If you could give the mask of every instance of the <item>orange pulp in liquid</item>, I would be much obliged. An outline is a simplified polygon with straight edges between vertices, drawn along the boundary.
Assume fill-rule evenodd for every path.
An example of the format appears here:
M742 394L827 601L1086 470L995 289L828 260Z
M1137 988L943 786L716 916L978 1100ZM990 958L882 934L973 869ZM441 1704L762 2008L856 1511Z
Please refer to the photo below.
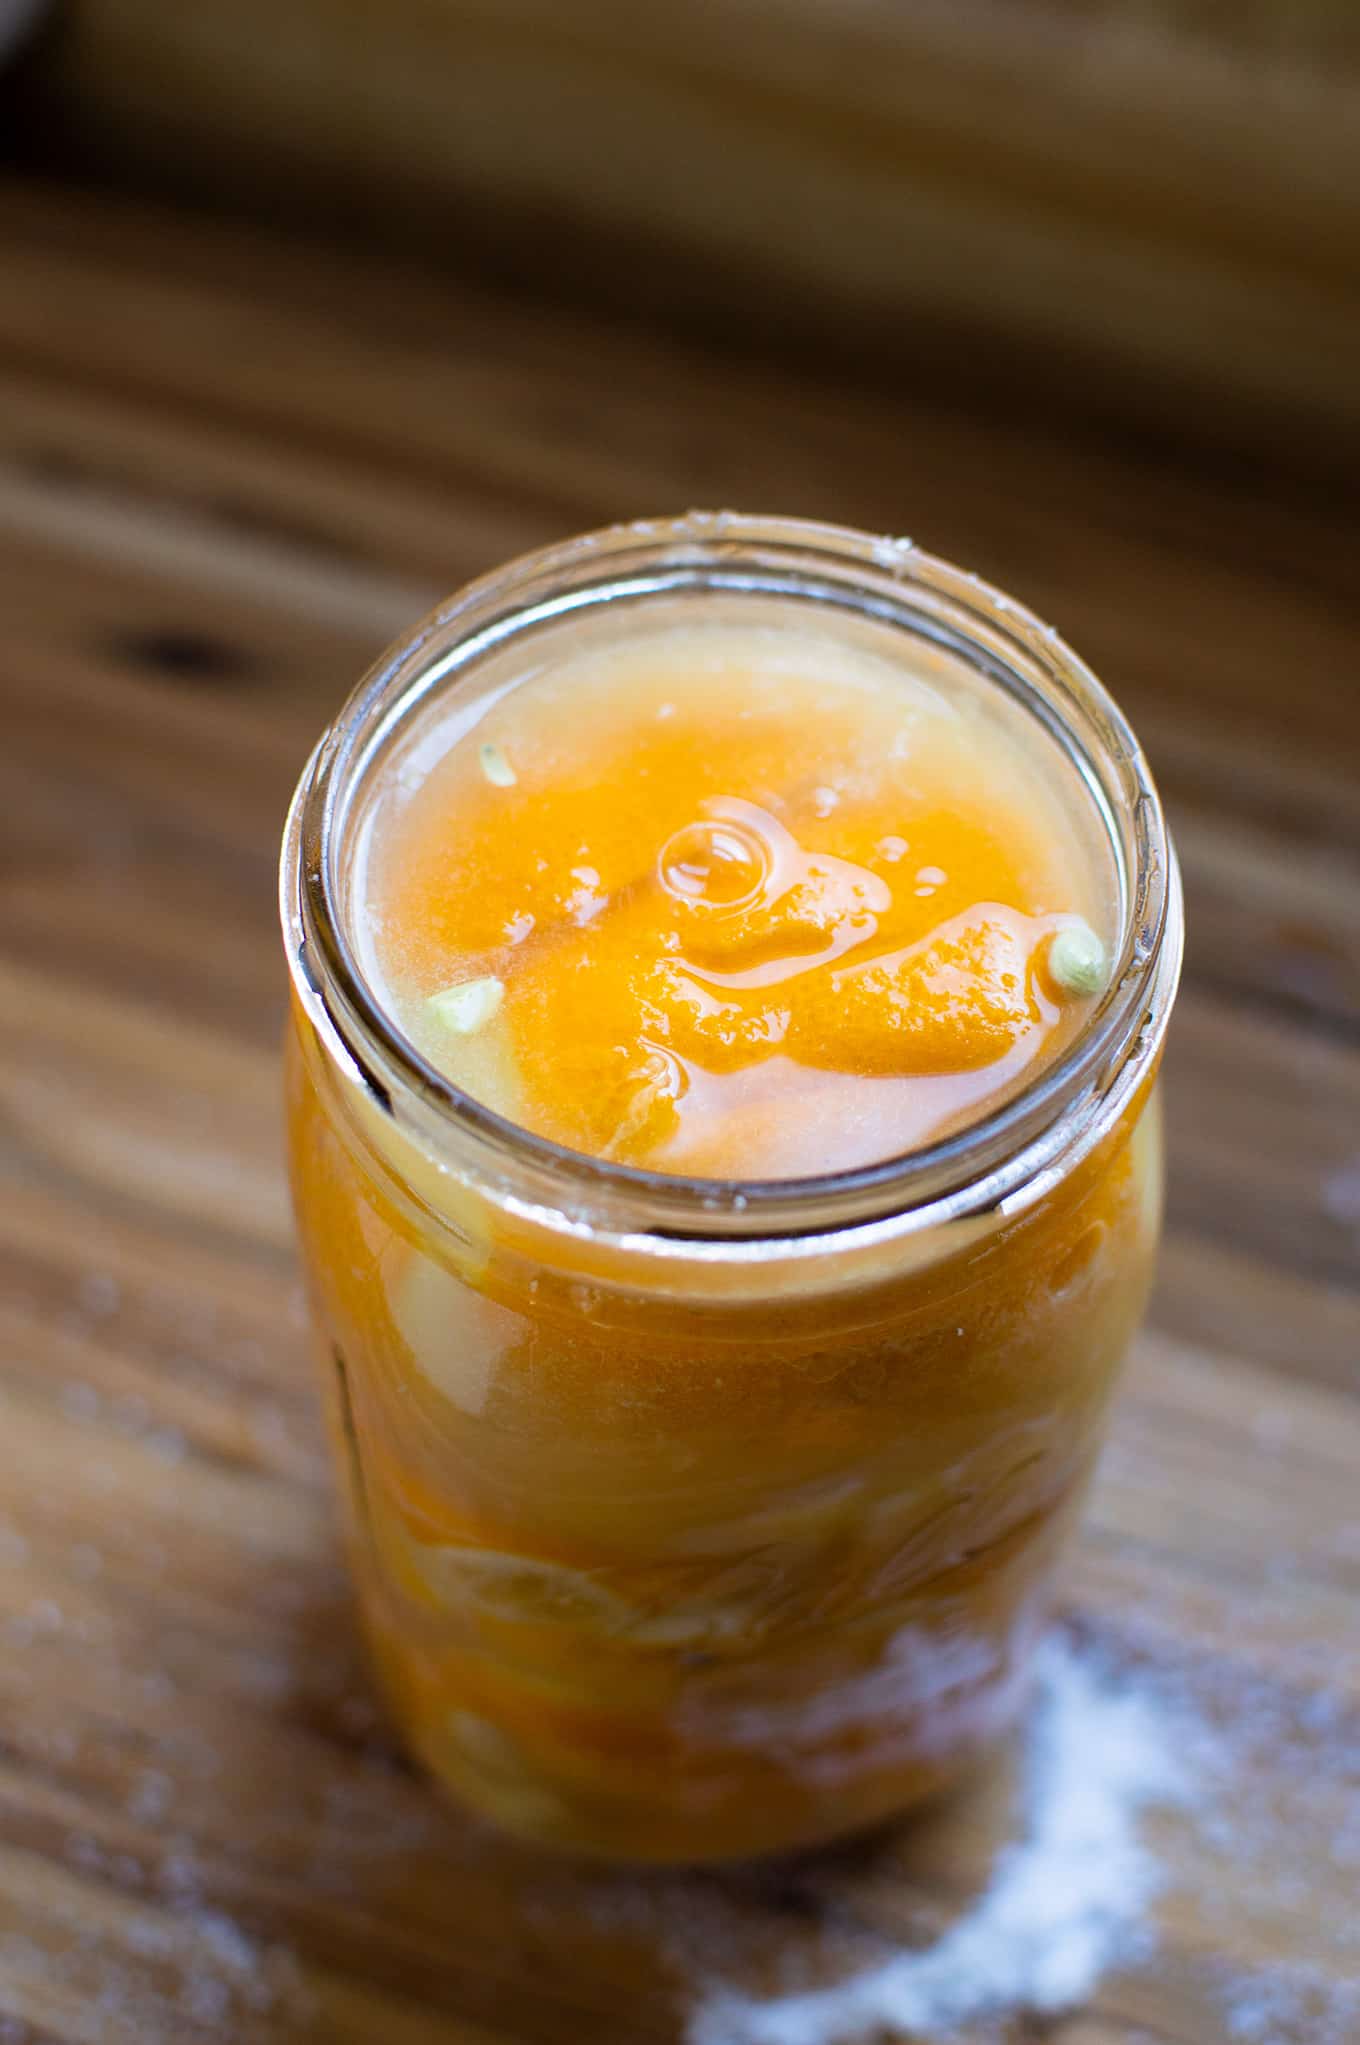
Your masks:
M393 777L373 822L359 913L373 973L429 1060L523 1125L576 1150L668 1172L741 1179L819 1174L907 1152L978 1116L1071 1041L1091 998L1057 986L1045 966L1054 937L1075 925L1109 941L1115 908L1108 856L1084 820L1075 779L1053 744L996 701L924 672L827 638L729 624L666 629L564 659L495 700L476 723L439 749L439 725L420 742L433 755L423 772ZM496 1013L466 1032L442 1020L441 992L491 988Z
M710 1859L808 1843L900 1811L954 1778L1012 1719L1058 1551L1094 1464L1113 1378L1144 1298L1158 1220L1157 1124L1144 1095L1085 1159L1016 1215L992 1217L923 1257L797 1265L719 1288L680 1255L661 1268L540 1227L484 1192L410 1165L384 1116L333 1067L300 1007L289 1056L294 1187L368 1632L400 1724L433 1772L476 1808L541 1843L652 1860ZM667 1171L783 1176L869 1162L959 1126L1032 1076L1079 1028L1089 997L1055 985L1046 964L1056 934L1079 920L1109 943L1115 918L1109 861L1056 748L922 654L910 666L802 633L722 624L568 654L470 712L439 705L381 774L355 841L350 912L369 974L427 1056L504 1113L563 1144ZM470 1009L476 1028L450 1028L438 996L492 980Z

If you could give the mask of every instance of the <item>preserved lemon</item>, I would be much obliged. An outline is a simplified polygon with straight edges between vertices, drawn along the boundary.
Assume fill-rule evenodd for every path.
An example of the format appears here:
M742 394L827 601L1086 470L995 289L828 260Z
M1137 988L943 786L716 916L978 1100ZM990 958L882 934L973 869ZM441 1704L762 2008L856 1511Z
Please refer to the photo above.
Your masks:
M675 1861L803 1845L905 1808L954 1778L1015 1716L1059 1551L1096 1459L1112 1385L1144 1300L1159 1223L1160 1158L1153 1076L1180 958L1177 879L1150 782L1117 712L1052 634L955 571L848 533L703 521L593 539L517 565L460 598L373 673L303 779L285 853L285 916L296 997L289 1060L292 1177L366 1624L399 1723L437 1777L508 1828L570 1849Z

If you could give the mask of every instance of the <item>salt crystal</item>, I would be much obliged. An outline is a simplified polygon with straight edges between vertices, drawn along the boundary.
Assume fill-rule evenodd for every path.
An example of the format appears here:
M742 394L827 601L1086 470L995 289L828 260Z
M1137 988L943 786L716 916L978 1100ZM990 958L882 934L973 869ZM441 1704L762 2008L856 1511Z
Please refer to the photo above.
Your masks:
M92 1387L84 1383L72 1382L63 1386L60 1395L62 1409L68 1418L80 1421L89 1421L97 1417L100 1404L99 1393Z
M721 1989L710 1993L690 2021L689 2045L840 2045L885 2031L936 2035L990 2015L1055 2015L1084 2002L1108 1968L1147 1944L1146 1909L1163 1883L1158 1863L1138 1837L1138 1817L1148 1806L1187 1800L1187 1784L1170 1751L1172 1734L1144 1698L1115 1688L1084 1665L1068 1646L1054 1642L1041 1658L1042 1698L1027 1753L1026 1834L999 1857L987 1886L972 1906L935 1944L859 1971L836 1986L762 2001Z
M76 1289L77 1300L84 1311L95 1319L105 1318L117 1311L120 1299L120 1289L117 1281L108 1273L95 1271L85 1274L80 1280Z
M189 1973L185 1979L182 1995L182 2001L185 2012L196 2024L216 2025L229 2014L231 2003L230 1989L221 1980L205 1974Z
M1360 2032L1360 1982L1329 1979L1304 1966L1279 1973L1259 1972L1239 1976L1226 1990L1223 1997L1229 2034L1246 2045L1307 2045L1353 2045Z
M150 1407L146 1398L139 1394L124 1394L115 1399L113 1409L114 1424L123 1432L136 1435L145 1428L150 1418Z
M127 1807L130 1815L139 1822L153 1824L164 1818L173 1800L174 1786L172 1779L162 1771L154 1769L144 1769L128 1798Z
M1360 1226L1360 1153L1356 1153L1344 1164L1329 1174L1323 1182L1322 1194L1324 1210L1332 1220L1343 1226Z
M192 1928L202 1939L213 1957L233 1971L250 1973L258 1963L255 1945L233 1921L218 1911L203 1909L194 1913L190 1921Z

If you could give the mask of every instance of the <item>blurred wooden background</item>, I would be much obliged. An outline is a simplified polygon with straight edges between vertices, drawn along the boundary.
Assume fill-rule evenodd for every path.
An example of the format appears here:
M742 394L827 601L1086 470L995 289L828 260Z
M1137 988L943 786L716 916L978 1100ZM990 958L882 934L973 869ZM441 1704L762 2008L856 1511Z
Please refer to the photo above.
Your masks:
M1360 446L1360 14L1352 0L696 0L685 6L581 0L64 0L51 19L8 120L31 158L101 178L417 250L440 268L471 261L522 288L707 327L730 347L802 344L899 379L965 374L1020 399L1132 418L1182 437L1219 436L1283 459L1343 465Z

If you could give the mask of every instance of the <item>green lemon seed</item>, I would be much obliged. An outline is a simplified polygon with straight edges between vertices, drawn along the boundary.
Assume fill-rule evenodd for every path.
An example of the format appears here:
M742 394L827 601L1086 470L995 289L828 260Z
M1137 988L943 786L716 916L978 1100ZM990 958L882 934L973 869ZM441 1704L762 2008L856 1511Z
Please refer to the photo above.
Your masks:
M1105 948L1099 937L1084 922L1061 929L1053 939L1048 950L1047 963L1050 978L1064 991L1079 995L1091 995L1099 992L1105 985L1108 971Z
M471 1035L482 1029L497 1013L504 995L504 985L499 979L489 976L451 986L428 998L427 1008L439 1023L459 1035Z
M482 773L489 782L498 787L509 787L516 784L517 778L514 768L501 748L493 743L487 742L479 747L479 758Z

